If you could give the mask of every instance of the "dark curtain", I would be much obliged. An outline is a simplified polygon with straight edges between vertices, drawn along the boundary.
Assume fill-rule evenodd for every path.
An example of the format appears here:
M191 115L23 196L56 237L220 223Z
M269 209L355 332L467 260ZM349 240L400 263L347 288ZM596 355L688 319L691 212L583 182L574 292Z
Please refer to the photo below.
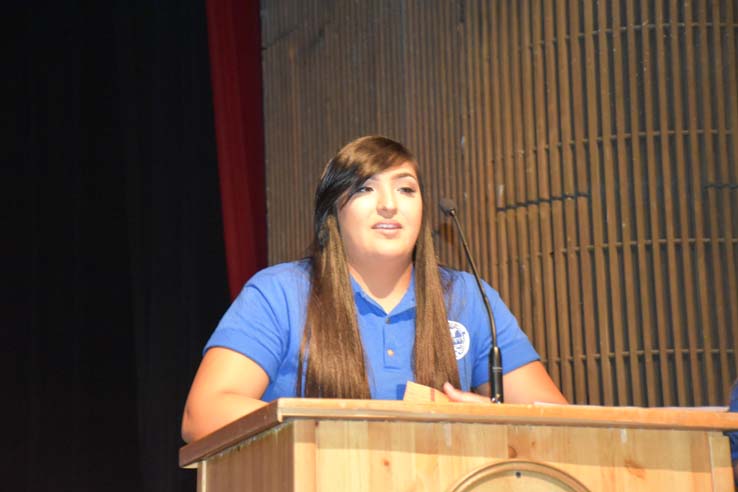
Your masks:
M190 0L103 2L16 2L7 7L12 53L4 65L7 100L3 160L5 289L2 330L5 422L3 490L105 490L195 491L194 471L177 469L181 410L204 343L229 302L223 241L204 2Z

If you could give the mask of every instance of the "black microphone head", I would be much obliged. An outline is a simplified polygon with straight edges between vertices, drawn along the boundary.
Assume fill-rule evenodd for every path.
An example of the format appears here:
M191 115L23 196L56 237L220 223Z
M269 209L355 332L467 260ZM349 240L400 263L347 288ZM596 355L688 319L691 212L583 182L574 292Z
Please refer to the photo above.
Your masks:
M444 197L439 200L439 205L444 214L448 216L453 216L456 212L456 206L453 200L449 198Z

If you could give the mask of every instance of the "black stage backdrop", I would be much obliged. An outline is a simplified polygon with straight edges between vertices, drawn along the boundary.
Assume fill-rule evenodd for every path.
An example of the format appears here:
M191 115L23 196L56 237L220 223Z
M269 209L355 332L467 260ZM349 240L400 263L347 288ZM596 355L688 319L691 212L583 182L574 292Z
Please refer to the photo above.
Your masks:
M13 54L3 64L11 117L4 120L5 145L4 214L5 284L2 333L4 385L3 489L21 491L107 490L195 491L194 471L177 469L181 410L204 343L229 302L224 254L210 84L205 7L203 0L162 1L78 2L15 2L10 11Z

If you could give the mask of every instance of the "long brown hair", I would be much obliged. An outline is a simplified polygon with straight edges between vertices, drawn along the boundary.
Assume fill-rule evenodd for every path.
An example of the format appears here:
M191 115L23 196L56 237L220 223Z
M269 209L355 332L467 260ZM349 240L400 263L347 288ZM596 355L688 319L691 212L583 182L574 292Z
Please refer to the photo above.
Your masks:
M382 136L366 136L355 140L343 147L327 165L315 194L314 237L311 249L311 285L305 326L298 363L297 394L309 397L350 398L371 398L349 270L337 220L338 211L366 180L378 173L410 161L415 167L424 204L424 190L415 158L402 144ZM445 380L459 387L458 369L449 330L442 284L428 220L428 207L424 205L421 226L413 255L416 305L415 336L413 355L413 369L416 382L440 389Z

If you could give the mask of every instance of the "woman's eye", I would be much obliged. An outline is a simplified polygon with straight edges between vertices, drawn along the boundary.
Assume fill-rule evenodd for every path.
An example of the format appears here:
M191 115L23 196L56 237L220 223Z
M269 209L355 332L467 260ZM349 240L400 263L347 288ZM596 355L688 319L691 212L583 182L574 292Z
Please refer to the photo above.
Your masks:
M401 187L400 190L403 193L408 194L412 194L416 192L416 189L412 187Z
M372 189L370 186L360 186L356 191L356 193L365 193L373 190Z

